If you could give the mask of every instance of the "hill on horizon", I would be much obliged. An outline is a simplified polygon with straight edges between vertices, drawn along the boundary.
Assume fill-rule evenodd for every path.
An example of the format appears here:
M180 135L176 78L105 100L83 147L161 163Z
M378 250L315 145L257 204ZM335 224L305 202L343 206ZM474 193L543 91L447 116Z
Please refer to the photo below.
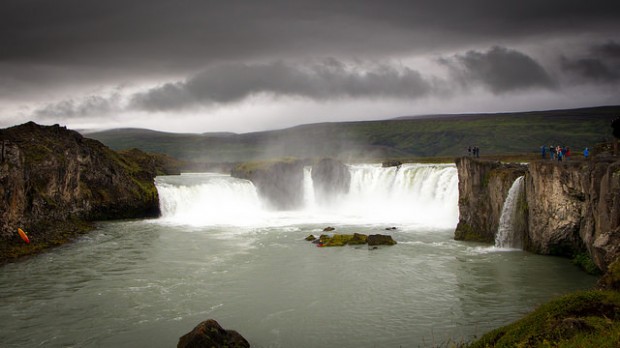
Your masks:
M387 120L307 124L285 129L240 134L230 133L170 133L138 128L115 129L85 134L90 138L96 139L116 150L136 148L149 152L164 153L179 159L201 163L217 163L262 160L285 157L309 158L332 157L350 161L395 158L447 157L466 155L468 146L479 146L482 154L514 154L537 153L542 145L557 145L568 146L579 153L583 149L612 139L610 122L620 115L620 106L602 106L586 108L505 113L451 114L401 117Z

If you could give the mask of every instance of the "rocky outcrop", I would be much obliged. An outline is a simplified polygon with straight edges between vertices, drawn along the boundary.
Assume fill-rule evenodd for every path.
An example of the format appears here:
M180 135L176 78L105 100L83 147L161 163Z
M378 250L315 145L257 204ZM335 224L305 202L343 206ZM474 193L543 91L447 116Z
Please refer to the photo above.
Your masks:
M526 171L526 166L518 164L505 164L498 161L481 160L470 157L461 157L456 160L459 180L459 221L455 233L455 239L490 243L494 241L498 227L503 205L511 186L518 177L524 175Z
M590 161L578 161L560 164L543 161L537 161L530 164L528 176L526 176L526 192L529 213L528 250L544 254L571 256L585 250L601 270L606 270L608 265L620 256L620 161L609 158L601 158Z
M529 164L525 173L525 195L526 203L522 207L527 217L524 249L542 254L567 256L571 257L585 253L590 256L598 268L605 271L609 265L620 257L620 161L613 157L601 157L586 161L572 161L559 163L552 161L534 161ZM523 169L467 158L459 158L457 162L459 177L459 203L460 219L454 238L487 241L493 241L505 195L513 178L523 174ZM511 173L499 174L510 169Z
M376 234L374 235L368 235L355 233L353 234L334 234L331 236L323 234L317 239L314 235L310 235L304 239L307 241L311 241L321 247L332 247L336 246L339 247L347 245L363 245L368 244L369 246L390 245L395 245L398 243L389 235Z
M241 164L232 169L231 174L234 177L249 180L255 185L261 197L265 198L270 206L275 209L282 210L288 210L297 208L301 206L303 202L303 171L304 165L303 161L297 160L284 160L273 162L250 162Z
M345 194L349 192L351 180L351 175L347 166L338 160L330 159L322 159L312 167L311 176L313 181L315 194L316 199L320 201L328 201L336 197L341 194Z
M2 149L0 156L0 262L22 254L37 251L50 245L62 243L75 234L84 230L84 221L125 218L152 217L159 215L158 195L153 180L156 174L152 167L143 167L128 157L112 151L99 142L84 137L78 133L59 126L40 126L31 122L20 126L0 130ZM23 248L16 233L18 226L27 231L32 242L27 249L15 252L15 248Z
M200 323L191 331L180 338L176 348L249 348L250 346L249 342L236 331L232 330L226 330L221 327L218 322L212 319L210 319Z

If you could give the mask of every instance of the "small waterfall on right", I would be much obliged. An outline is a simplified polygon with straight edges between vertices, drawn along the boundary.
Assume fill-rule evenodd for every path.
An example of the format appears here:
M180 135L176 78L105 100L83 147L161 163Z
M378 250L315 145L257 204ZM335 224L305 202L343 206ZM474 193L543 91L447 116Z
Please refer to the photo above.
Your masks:
M495 239L495 247L500 248L509 248L522 249L522 237L518 225L518 203L523 187L524 176L519 176L514 182L509 191L503 206L498 229Z

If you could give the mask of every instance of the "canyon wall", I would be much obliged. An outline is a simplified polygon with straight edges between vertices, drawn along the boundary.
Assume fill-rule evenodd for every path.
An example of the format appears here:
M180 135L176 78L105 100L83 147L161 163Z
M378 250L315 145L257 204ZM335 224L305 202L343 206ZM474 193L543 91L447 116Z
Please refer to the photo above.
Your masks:
M527 166L518 164L504 164L497 161L491 161L479 160L472 157L464 157L456 159L459 181L459 220L455 233L455 239L490 243L494 242L504 202L512 185L517 178L525 174Z
M601 157L597 159L560 162L539 160L529 163L525 175L525 193L526 203L523 207L527 218L524 240L524 249L541 254L569 256L587 253L603 272L620 254L620 159L611 157ZM491 178L498 169L507 171L514 170L515 174L503 174L506 178L517 177L524 172L521 168L510 169L510 165L501 165L495 162L460 157L456 162L459 175L459 200L460 220L455 235L456 239L480 240L490 242L497 231L498 214L495 206L503 204L505 198L502 194L506 188L501 185L491 185ZM483 236L487 238L463 238L463 235ZM487 185L483 183L489 178Z
M59 126L41 126L31 122L22 125L0 130L0 262L24 254L32 253L50 245L59 244L86 229L84 221L155 216L159 215L158 195L153 181L156 174L156 165L154 161L149 161L145 154L136 150L123 155L110 150L98 141L85 138L78 133ZM17 235L17 227L28 231L31 242L27 247ZM131 158L141 156L140 164Z

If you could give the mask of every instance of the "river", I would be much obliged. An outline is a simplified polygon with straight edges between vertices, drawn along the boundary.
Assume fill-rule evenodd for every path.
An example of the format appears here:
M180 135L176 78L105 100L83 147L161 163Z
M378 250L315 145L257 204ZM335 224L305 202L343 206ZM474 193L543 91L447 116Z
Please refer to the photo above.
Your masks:
M97 229L72 243L0 268L0 343L4 347L175 347L179 338L200 322L213 317L225 328L237 330L255 347L428 347L469 339L518 318L550 298L574 290L591 287L596 279L581 272L566 259L541 256L513 249L500 249L487 245L455 241L453 235L458 218L458 181L454 165L405 165L400 168L382 168L376 165L351 165L351 192L318 203L312 194L312 182L307 168L305 184L305 207L294 211L269 211L251 183L219 174L196 174L157 177L162 209L162 218L97 223ZM319 235L326 226L333 226L338 233L390 234L399 244L370 250L367 246L319 248L303 239L310 234Z

